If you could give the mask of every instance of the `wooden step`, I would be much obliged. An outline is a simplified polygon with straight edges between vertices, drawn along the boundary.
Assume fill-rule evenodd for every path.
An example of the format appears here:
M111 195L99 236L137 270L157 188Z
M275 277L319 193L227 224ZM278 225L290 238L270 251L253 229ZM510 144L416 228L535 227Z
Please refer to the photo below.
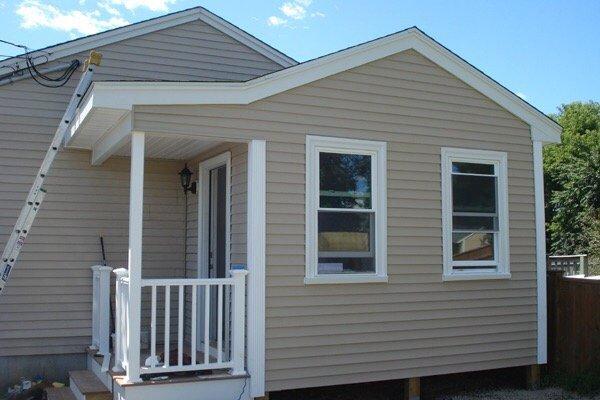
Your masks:
M84 370L79 371L69 371L71 389L77 398L85 398L85 400L112 400L112 395L108 388L106 387L92 371ZM78 396L79 393L83 396Z
M47 396L47 400L76 400L76 398L72 392L69 387L65 387L57 388L51 387L44 390Z

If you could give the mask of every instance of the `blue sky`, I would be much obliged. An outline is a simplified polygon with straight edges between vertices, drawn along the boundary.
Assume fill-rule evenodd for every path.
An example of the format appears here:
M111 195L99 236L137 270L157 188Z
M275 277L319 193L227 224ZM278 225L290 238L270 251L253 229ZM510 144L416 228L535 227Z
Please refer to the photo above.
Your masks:
M203 1L169 0L0 0L0 38L38 48L110 28L198 5L205 7L298 60L303 61L415 25L495 79L546 113L555 112L558 105L576 100L600 100L600 1L488 1L322 0L209 0ZM0 55L14 55L19 50L0 44Z

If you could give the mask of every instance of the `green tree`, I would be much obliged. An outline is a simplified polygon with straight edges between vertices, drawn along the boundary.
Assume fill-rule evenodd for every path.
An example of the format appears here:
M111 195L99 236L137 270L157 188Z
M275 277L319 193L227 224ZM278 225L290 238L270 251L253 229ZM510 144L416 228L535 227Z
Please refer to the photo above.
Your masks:
M597 247L600 236L600 103L591 101L586 103L576 102L561 106L558 114L552 117L563 126L562 143L544 148L544 169L548 250L552 253L564 254L585 253L592 254L600 252Z

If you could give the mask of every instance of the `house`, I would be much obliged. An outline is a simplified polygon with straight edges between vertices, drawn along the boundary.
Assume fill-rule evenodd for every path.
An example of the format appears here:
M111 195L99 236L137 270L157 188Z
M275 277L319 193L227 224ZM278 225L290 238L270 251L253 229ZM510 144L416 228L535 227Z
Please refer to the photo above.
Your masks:
M71 388L78 398L109 391L122 400L170 398L219 399L257 398L278 390L407 378L413 394L418 393L418 377L546 363L545 258L542 145L559 141L561 128L545 115L415 27L300 64L201 7L45 48L48 68L86 58L91 49L104 57L68 126L66 138L46 181L48 193L0 302L0 369L13 377L42 370L49 375L71 371ZM59 89L44 88L29 78L0 83L2 233L7 237L54 132L80 79L81 71ZM100 266L99 235L104 238L108 267ZM197 189L180 186L190 170ZM2 66L20 61L9 58Z

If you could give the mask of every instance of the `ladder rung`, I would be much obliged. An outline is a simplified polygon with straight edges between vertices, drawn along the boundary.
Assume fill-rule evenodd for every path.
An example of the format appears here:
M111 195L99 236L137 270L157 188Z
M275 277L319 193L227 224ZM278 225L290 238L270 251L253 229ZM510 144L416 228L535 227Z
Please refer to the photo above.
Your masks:
M64 139L68 126L74 115L81 99L91 84L95 65L89 65L80 80L71 98L64 114L44 158L15 225L7 242L0 260L0 294L7 282L21 249L24 244L34 220L44 199L46 192L43 186L44 181L49 170Z

